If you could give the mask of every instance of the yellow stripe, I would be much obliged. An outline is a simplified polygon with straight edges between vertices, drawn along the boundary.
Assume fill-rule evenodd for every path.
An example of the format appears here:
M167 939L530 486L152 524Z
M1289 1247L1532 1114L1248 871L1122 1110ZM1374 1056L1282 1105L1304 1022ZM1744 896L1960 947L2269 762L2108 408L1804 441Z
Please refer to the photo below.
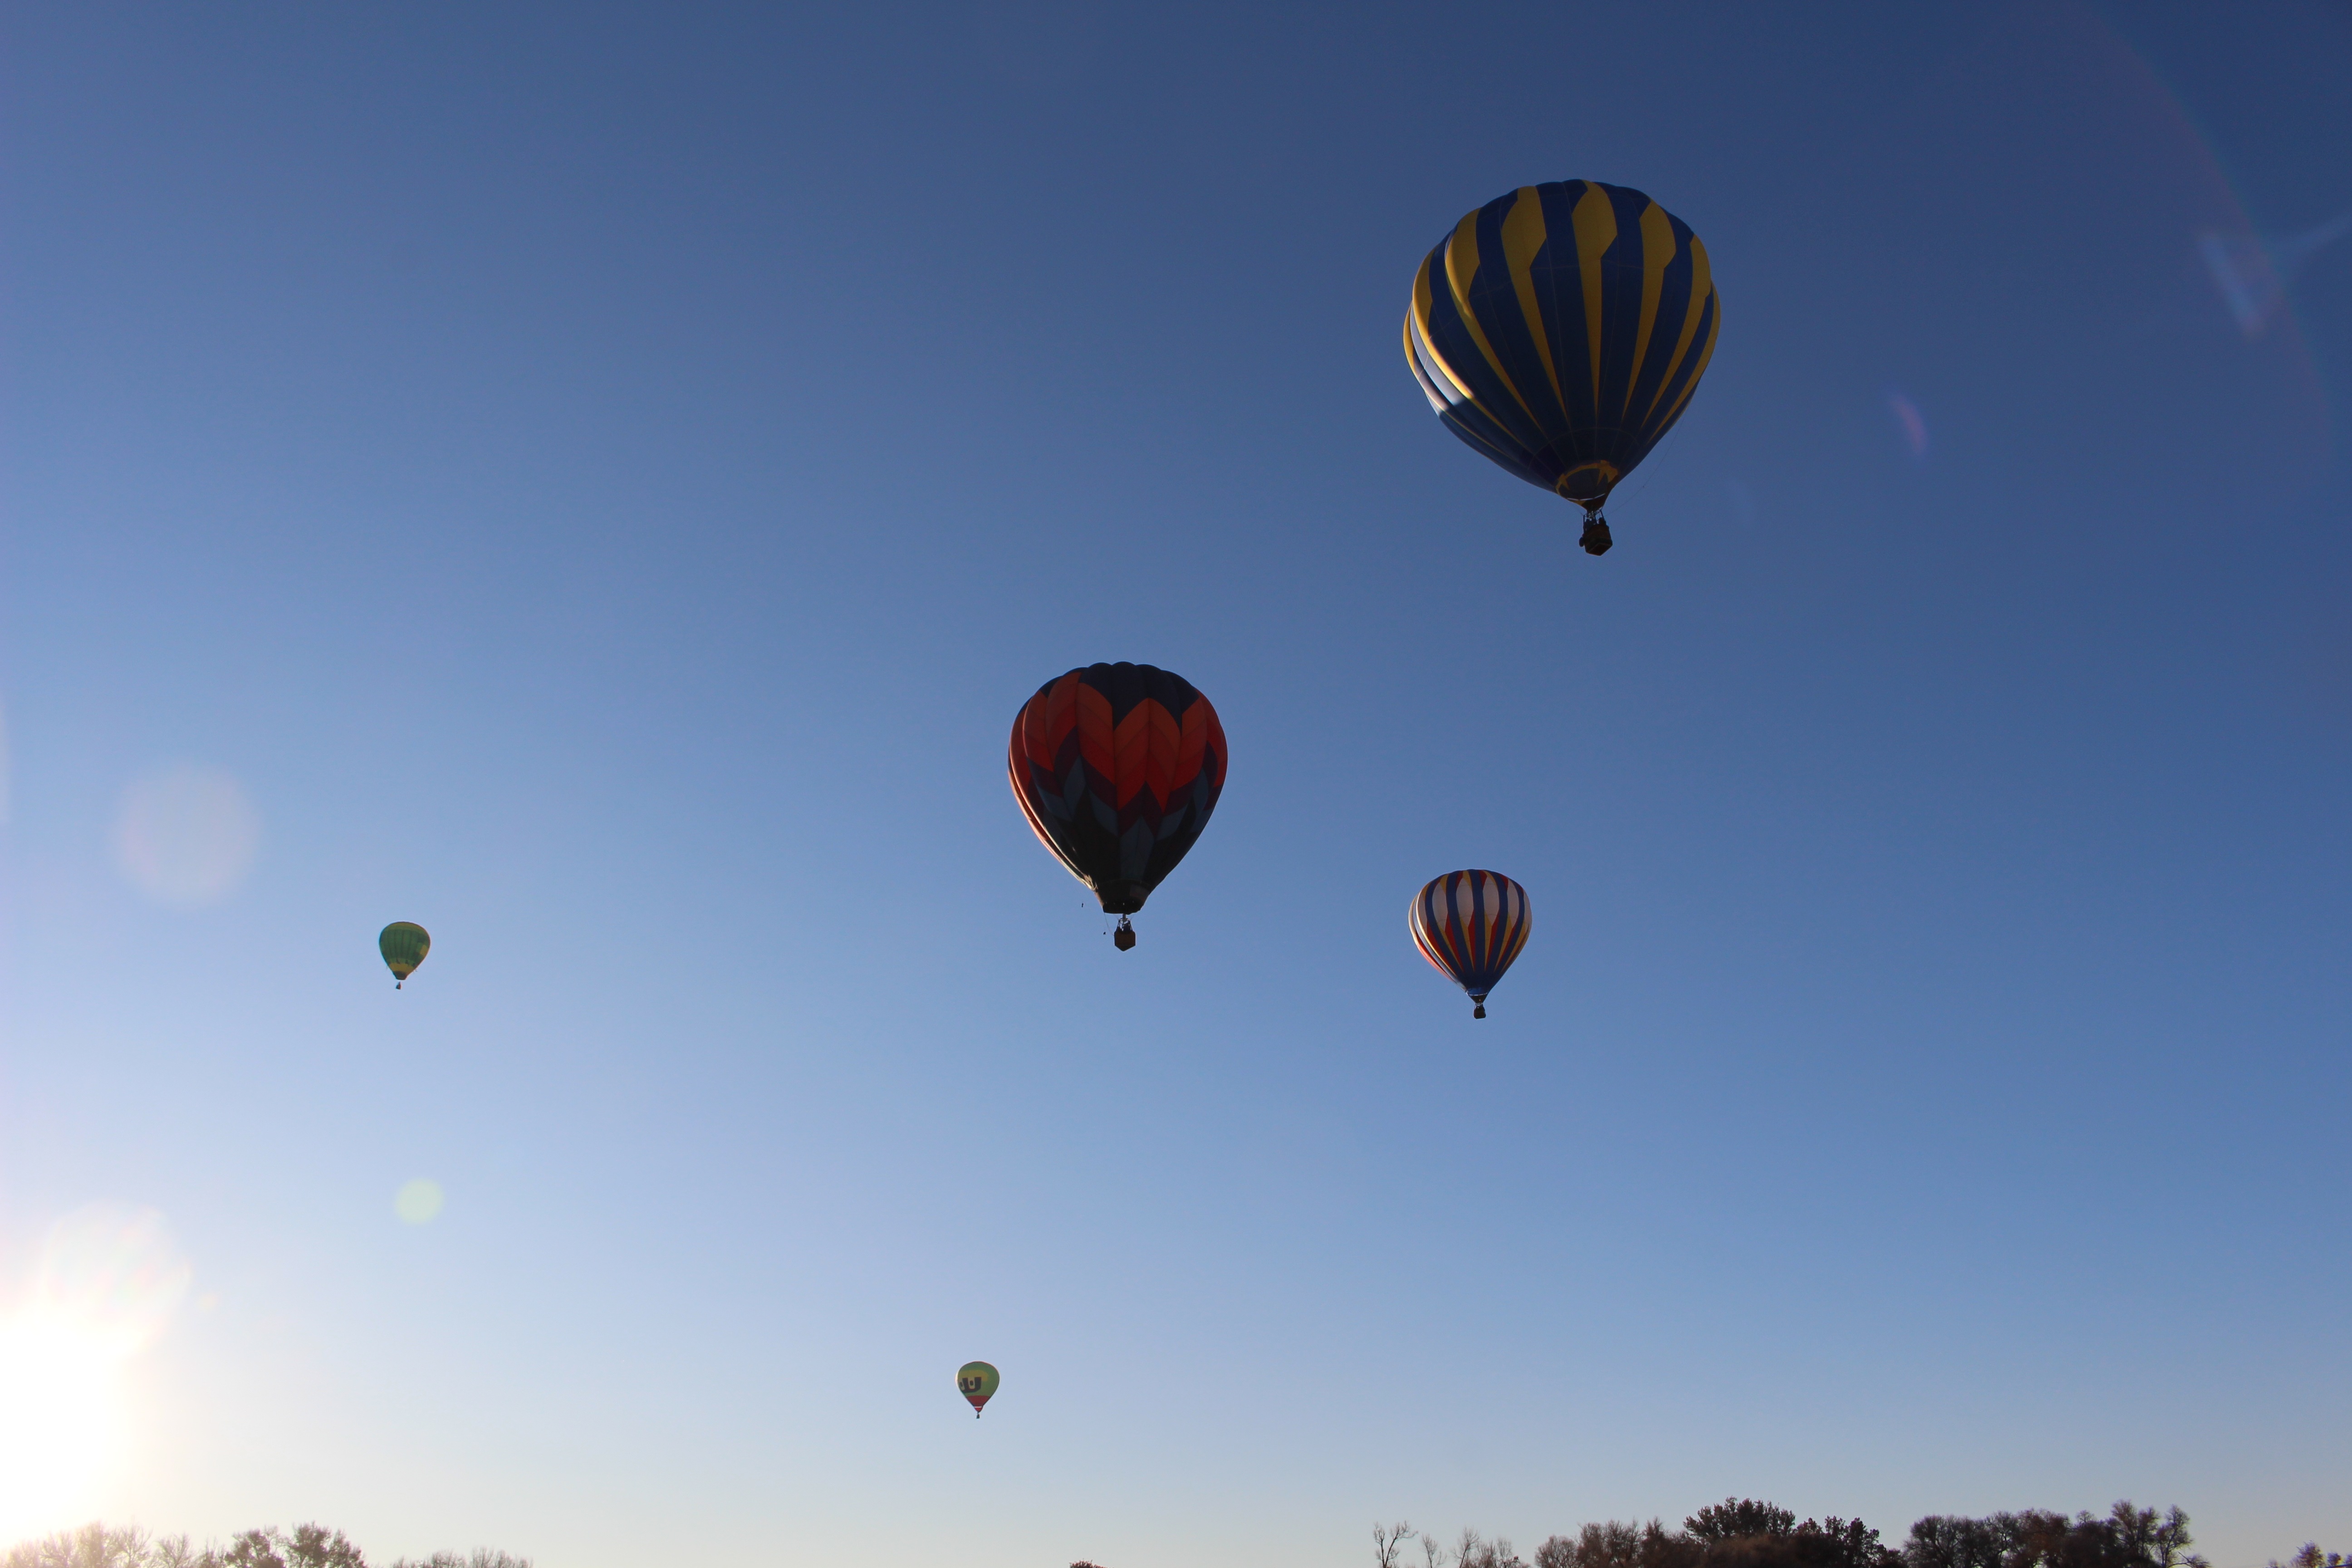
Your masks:
M1645 208L1640 219L1643 245L1643 297L1637 336L1628 377L1623 414L1631 414L1631 401L1641 376L1660 303L1664 273L1675 250L1671 220L1658 205L1652 201Z
M1451 366L1435 345L1430 330L1433 296L1427 258L1417 271L1407 329L1407 353L1419 349L1428 366L1441 374L1460 398L1491 419L1493 415L1484 407L1458 373Z
M1548 235L1539 195L1534 187L1520 187L1513 207L1501 226L1507 263L1524 319L1564 416L1568 412L1530 274L1532 261L1544 244Z
M1411 370L1414 373L1417 385L1422 386L1426 399L1431 405L1433 412L1443 416L1448 405L1441 394L1431 389L1428 383L1434 378L1415 350L1412 315L1410 307L1402 330L1402 346Z
M1444 248L1447 279L1455 307L1486 362L1529 417L1540 429L1540 424L1495 353L1467 299L1467 287L1477 272L1478 261L1475 225L1482 209L1475 209L1462 219Z
M1712 353L1720 326L1720 311L1718 303L1706 342L1700 353L1698 361L1682 393L1669 414L1667 423L1671 423L1686 405L1704 374Z
M1586 310L1592 388L1592 406L1597 416L1599 411L1598 397L1601 373L1603 281L1600 263L1601 255L1617 237L1618 230L1613 208L1604 190L1589 183L1585 194L1578 202L1572 213Z
M1648 425L1655 413L1658 400L1674 379L1676 367L1680 364L1713 292L1709 262L1703 245L1695 234L1689 242L1693 264L1691 290L1684 321L1674 354L1654 396L1649 409L1644 412L1643 425Z
M1456 374L1430 340L1429 329L1433 300L1428 261L1426 258L1417 272L1406 325L1407 353L1418 352L1426 367L1436 369L1453 390L1467 397L1468 394Z

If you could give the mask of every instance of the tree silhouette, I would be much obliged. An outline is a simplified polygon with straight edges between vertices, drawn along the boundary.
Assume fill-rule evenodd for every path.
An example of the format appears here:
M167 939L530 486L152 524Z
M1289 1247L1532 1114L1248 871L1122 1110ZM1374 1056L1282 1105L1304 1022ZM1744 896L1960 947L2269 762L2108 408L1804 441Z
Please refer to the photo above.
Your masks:
M1722 1503L1702 1508L1684 1521L1685 1531L1697 1541L1711 1544L1746 1537L1787 1535L1794 1531L1797 1521L1793 1511L1767 1502L1727 1498Z
M1884 1546L1879 1532L1860 1520L1799 1518L1794 1510L1755 1499L1727 1498L1687 1517L1681 1531L1669 1531L1656 1519L1644 1525L1618 1521L1585 1524L1575 1536L1554 1534L1535 1551L1533 1568L2210 1568L2193 1552L2188 1516L2177 1507L2161 1512L2118 1501L2104 1515L2028 1510L1983 1517L1930 1516L1918 1521L1900 1552ZM1524 1568L1505 1541L1486 1542L1475 1530L1463 1531L1459 1568ZM2352 1568L2352 1559L2308 1544L2289 1563L2269 1568Z
M2206 1560L2188 1551L2192 1542L2187 1515L2176 1506L2164 1514L2118 1500L2105 1518L2084 1511L2071 1519L2063 1513L2032 1510L1974 1519L1932 1516L1916 1522L1902 1554L1906 1568L2207 1568Z
M2273 1559L2267 1568L2352 1568L2352 1554L2331 1552L2323 1553L2315 1542L2306 1542L2284 1565Z
M1416 1533L1408 1522L1401 1521L1390 1526L1374 1525L1372 1531L1375 1546L1375 1568L1402 1568L1399 1560L1404 1542L1414 1538Z
M315 1523L299 1524L289 1533L269 1526L240 1532L225 1547L194 1548L187 1536L152 1537L137 1527L116 1529L94 1522L79 1529L19 1543L0 1558L0 1568L370 1568L360 1548L342 1533ZM470 1553L436 1552L425 1560L396 1560L386 1568L532 1568L529 1560L489 1549L477 1549Z

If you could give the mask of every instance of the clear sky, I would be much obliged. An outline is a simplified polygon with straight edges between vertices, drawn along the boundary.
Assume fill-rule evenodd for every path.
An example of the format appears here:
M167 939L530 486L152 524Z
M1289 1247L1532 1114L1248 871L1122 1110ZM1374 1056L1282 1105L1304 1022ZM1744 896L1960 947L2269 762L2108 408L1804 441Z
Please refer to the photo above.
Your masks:
M490 1542L561 1568L687 1562L1355 1565L1374 1519L1542 1536L1748 1494L1903 1533L1926 1512L2179 1503L2223 1568L2352 1538L2352 12L2304 0L2255 6L1993 4L1409 7L12 6L0 25L4 826L0 837L0 1375L16 1378L0 1537L103 1516L197 1535L320 1518L382 1556ZM1726 325L1690 414L1612 504L1615 552L1580 554L1573 510L1484 463L1433 420L1399 349L1412 270L1462 213L1518 184L1575 176L1639 186L1692 225L1711 250ZM1100 911L1029 835L1003 776L1014 710L1065 668L1125 658L1178 670L1217 704L1234 755L1215 821L1114 952ZM1535 934L1481 1024L1407 941L1408 896L1452 868L1498 868L1529 889ZM373 945L388 920L429 926L431 959L396 993ZM976 1356L1004 1374L978 1423L951 1384Z

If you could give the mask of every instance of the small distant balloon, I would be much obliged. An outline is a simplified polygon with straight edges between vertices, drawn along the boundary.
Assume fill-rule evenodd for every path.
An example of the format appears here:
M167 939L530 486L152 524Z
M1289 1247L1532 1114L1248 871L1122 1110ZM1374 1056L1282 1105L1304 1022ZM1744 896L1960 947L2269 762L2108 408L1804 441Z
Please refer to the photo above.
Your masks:
M1525 889L1509 878L1486 870L1462 870L1433 879L1416 894L1409 909L1409 929L1417 948L1432 965L1461 985L1474 1004L1474 1018L1486 1018L1486 998L1525 946L1531 929L1531 911Z
M395 989L401 989L405 981L425 959L431 944L429 933L422 926L407 921L395 921L383 928L379 936L379 949L384 963L395 977Z
M971 1404L977 1418L987 1402L997 1391L1000 1380L997 1369L988 1363L976 1361L965 1364L958 1370L956 1380L958 1389Z
M1915 459L1924 459L1929 448L1929 435L1923 416L1916 405L1906 395L1890 387L1885 394L1886 403L1897 424L1906 450Z

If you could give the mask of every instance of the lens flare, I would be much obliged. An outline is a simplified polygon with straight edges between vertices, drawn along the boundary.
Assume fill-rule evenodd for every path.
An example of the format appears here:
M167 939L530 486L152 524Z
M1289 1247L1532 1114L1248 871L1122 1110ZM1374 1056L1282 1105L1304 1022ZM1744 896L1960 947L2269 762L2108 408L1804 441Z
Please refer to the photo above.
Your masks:
M114 832L115 858L123 874L146 895L163 904L189 908L215 902L236 889L250 868L259 839L259 821L242 788L232 776L217 769L182 764L136 783L124 792Z
M2304 234L2267 243L2252 235L2230 235L2210 231L2199 235L2199 252L2233 319L2249 339L2261 337L2284 302L2287 283L2311 256L2352 230L2352 214L2346 214Z
M0 1325L0 1407L8 1414L0 1426L0 1539L18 1539L75 1521L83 1514L112 1447L118 1423L115 1364L91 1339L62 1324L21 1318Z
M162 1215L152 1209L100 1202L76 1210L57 1223L45 1243L27 1310L91 1335L119 1359L139 1350L159 1334L185 1295L191 1279L191 1268L173 1242Z
M1906 452L1916 460L1924 460L1929 447L1929 436L1924 418L1912 400L1901 391L1890 387L1885 394L1887 405L1896 420Z
M119 1378L121 1363L162 1331L186 1292L191 1272L158 1213L121 1205L98 1203L76 1211L56 1224L46 1240L25 1299L0 1324L0 1541L73 1523L84 1514L111 1456L119 1425Z
M412 1225L425 1225L438 1215L444 1205L444 1194L439 1183L427 1178L415 1178L403 1184L396 1193L394 1205L396 1215L404 1222Z
M2200 253L2232 317L2248 338L2260 336L2283 297L2283 289L2268 256L2258 240L2249 236L2228 236L2208 231L2199 237Z

